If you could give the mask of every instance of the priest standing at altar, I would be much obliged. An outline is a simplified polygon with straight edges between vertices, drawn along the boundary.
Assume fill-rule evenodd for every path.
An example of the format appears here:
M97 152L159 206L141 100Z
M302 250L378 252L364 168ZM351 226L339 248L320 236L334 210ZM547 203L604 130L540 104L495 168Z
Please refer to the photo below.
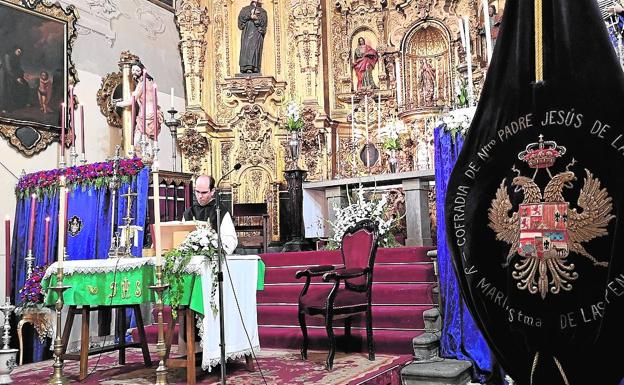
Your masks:
M214 199L215 189L215 180L212 176L206 175L200 175L195 182L195 192L196 201L184 211L183 218L186 222L191 220L209 222L213 229L217 229L217 219L216 200ZM235 250L238 243L237 236L231 216L226 207L221 202L220 206L221 216L221 225L220 230L222 243L226 254L231 254Z

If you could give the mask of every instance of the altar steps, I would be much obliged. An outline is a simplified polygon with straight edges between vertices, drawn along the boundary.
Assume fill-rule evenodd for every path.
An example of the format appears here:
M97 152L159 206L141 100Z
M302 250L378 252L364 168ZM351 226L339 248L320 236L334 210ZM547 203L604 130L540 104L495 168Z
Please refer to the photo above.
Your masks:
M423 312L434 306L434 297L432 291L435 281L433 265L425 253L433 248L415 247L404 247L391 249L379 249L377 253L373 282L373 322L376 351L380 353L413 354L412 338L424 332ZM326 264L341 265L340 251L315 251L310 252L270 253L261 255L266 266L265 281L265 289L257 293L259 334L261 347L287 349L297 349L301 347L302 337L298 322L297 313L298 297L305 279L295 280L295 273L309 266ZM311 349L326 350L328 345L323 319L306 317ZM367 351L365 324L362 316L353 319L348 349L352 351ZM334 328L337 339L338 349L345 350L343 321L336 320ZM320 276L314 279L309 291L320 290L331 283L323 283Z
M405 247L390 249L378 249L373 280L373 322L376 351L380 353L413 354L412 339L424 332L423 312L433 307L435 300L432 290L435 284L433 262L425 255L432 247ZM341 265L340 251L312 251L308 252L271 253L261 255L266 267L264 290L257 293L259 335L261 348L299 349L302 341L301 330L298 323L297 312L298 297L305 279L295 280L295 273L309 266L325 264ZM310 348L323 350L327 349L327 337L323 319L307 317ZM367 351L367 346L364 318L359 316L353 319L349 351ZM343 321L336 320L334 328L337 339L338 349L345 350ZM153 324L146 327L146 333L149 343L157 343L157 326ZM320 276L313 280L310 290L319 290L330 283L323 283ZM164 316L170 317L169 309Z

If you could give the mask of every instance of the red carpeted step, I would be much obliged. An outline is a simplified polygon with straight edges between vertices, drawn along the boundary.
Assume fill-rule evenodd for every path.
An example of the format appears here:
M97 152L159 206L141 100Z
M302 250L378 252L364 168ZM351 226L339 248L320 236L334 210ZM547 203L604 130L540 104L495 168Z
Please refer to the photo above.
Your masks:
M409 264L376 264L373 278L374 282L433 282L435 279L432 263L413 263ZM265 284L278 283L304 283L305 279L301 279L297 280L295 277L296 271L305 270L307 266L298 266L296 267L267 267L265 275ZM314 281L322 281L322 278L318 278Z
M260 255L266 266L299 266L329 264L339 264L343 262L339 250L332 251L315 251L299 252L277 253L268 253ZM382 248L378 249L376 257L376 263L424 262L432 261L426 255L428 251L434 249L433 247L401 247L399 248Z
M431 308L431 306L395 306L373 305L373 327L378 328L422 329L424 329L424 322L422 314L424 311ZM298 326L297 305L262 305L258 307L258 324L264 326ZM315 317L306 317L306 323L310 326L324 326L324 319ZM353 319L352 323L352 327L365 327L365 323L364 316L360 315ZM335 324L339 326L344 324L342 320L335 320Z
M432 294L432 283L392 283L388 284L374 284L372 291L372 300L373 304L395 304L432 305L434 302ZM301 288L301 284L285 284L281 285L265 285L264 290L257 292L257 303L269 303L276 304L280 303L297 304ZM316 284L310 285L309 293L317 291L326 291L331 284Z
M375 351L379 353L406 354L413 354L413 350L412 339L417 336L423 333L423 331L406 331L384 330L374 330ZM260 326L259 330L260 344L261 348L300 349L303 339L300 327L270 327ZM328 341L326 332L324 328L308 328L309 344L309 350L324 350L328 349ZM363 352L367 351L366 333L364 329L352 329L351 334L352 334L349 345L351 351ZM337 327L333 329L336 336L337 347L337 351L343 351L344 343L344 330Z

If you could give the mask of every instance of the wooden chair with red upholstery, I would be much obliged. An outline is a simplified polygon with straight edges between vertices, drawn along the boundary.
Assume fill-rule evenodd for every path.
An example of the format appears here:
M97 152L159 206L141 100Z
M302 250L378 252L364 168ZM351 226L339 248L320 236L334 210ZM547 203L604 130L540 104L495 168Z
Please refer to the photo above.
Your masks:
M312 267L296 273L296 279L307 278L299 297L298 308L299 321L303 336L303 344L301 350L302 359L307 359L308 336L305 316L324 318L329 342L329 350L326 362L326 366L328 370L332 369L335 352L335 338L333 330L333 319L344 319L345 335L348 342L351 331L351 317L361 314L365 314L369 361L375 359L375 352L372 325L372 312L371 303L373 272L378 240L378 226L373 220L363 220L346 230L341 243L341 253L344 266L325 265ZM333 285L323 285L322 289L308 292L312 278L321 276L324 282L333 282Z

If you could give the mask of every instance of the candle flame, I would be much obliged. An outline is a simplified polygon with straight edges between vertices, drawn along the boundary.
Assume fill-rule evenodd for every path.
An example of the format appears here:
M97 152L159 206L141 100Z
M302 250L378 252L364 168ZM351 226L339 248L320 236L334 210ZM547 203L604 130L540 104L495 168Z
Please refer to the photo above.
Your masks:
M31 196L31 198L36 199L37 197L37 196L34 192Z
M7 215L5 215L5 221L10 221L10 217L7 213Z
M50 217L48 215L45 219L46 222L49 222L50 221Z

